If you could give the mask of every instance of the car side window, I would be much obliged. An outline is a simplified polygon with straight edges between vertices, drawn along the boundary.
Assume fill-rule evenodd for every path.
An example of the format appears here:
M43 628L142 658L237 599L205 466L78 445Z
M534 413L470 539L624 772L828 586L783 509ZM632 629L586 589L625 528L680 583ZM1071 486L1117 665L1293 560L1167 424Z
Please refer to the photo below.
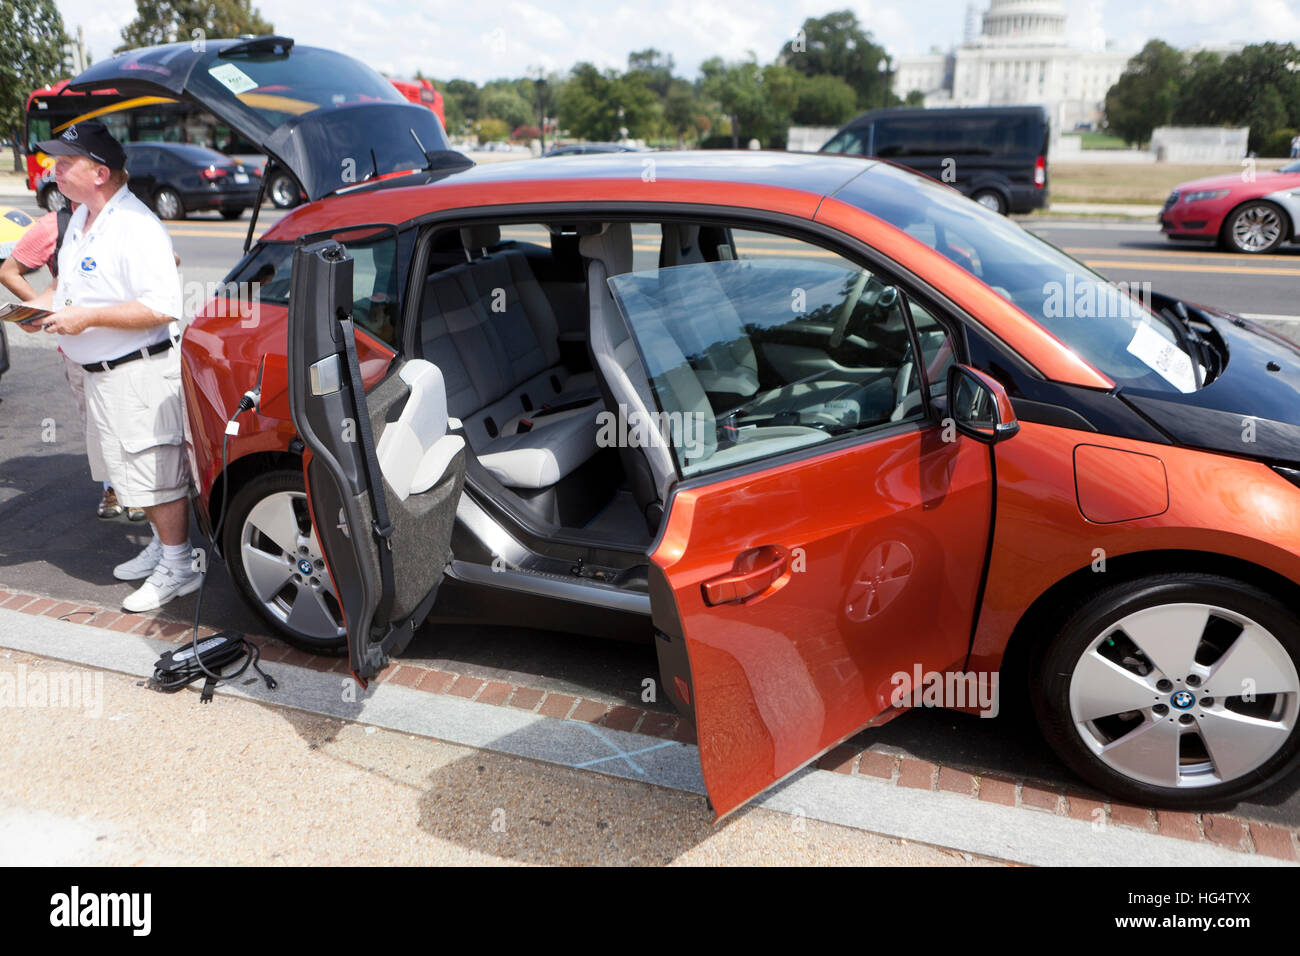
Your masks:
M397 328L399 317L399 300L396 256L398 240L388 232L374 240L372 231L368 241L360 241L347 234L337 236L353 258L353 316L357 325L395 349L399 347ZM231 280L235 283L257 283L258 301L278 305L287 305L289 301L293 252L293 243L265 243L255 250L253 255Z
M679 469L687 476L925 417L901 292L879 276L830 251L795 238L734 229L730 249L739 258L709 257L703 250L689 261L661 255L659 268L642 267L607 280L624 318L636 339L662 421L660 434L671 435ZM693 231L694 226L666 227L664 243ZM708 247L678 239L672 248Z

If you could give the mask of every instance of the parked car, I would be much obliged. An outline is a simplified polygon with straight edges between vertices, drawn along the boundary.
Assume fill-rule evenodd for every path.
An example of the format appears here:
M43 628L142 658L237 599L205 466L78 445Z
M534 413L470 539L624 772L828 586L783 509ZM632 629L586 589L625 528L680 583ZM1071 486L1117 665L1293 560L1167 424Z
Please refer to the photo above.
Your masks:
M1168 196L1159 215L1162 232L1172 240L1205 239L1216 241L1225 250L1239 253L1260 254L1272 252L1285 243L1300 240L1300 162L1291 162L1275 171L1261 170L1247 176L1239 172L1182 183Z
M632 146L610 142L593 142L570 144L553 147L542 154L542 158L562 156L644 151Z
M228 276L225 294L187 327L181 351L197 521L215 534L241 597L281 636L313 652L347 651L351 672L364 683L405 649L420 624L460 619L654 641L662 691L696 727L704 780L715 811L724 815L865 727L927 702L973 711L979 688L1031 703L1046 738L1082 779L1116 798L1176 808L1210 808L1267 787L1296 766L1300 733L1300 350L1250 321L1163 295L1142 303L1014 223L926 178L887 163L821 154L670 152L647 183L636 155L474 167L451 152L427 109L392 101L379 74L343 55L301 46L262 56L265 39L149 48L97 63L74 82L193 99L229 121L291 170L312 200L275 223ZM353 184L339 172L363 142L373 177ZM209 82L217 64L239 69L239 83ZM914 676L939 694L899 693Z
M34 221L25 211L12 207L0 206L0 263L8 259L14 247ZM0 321L0 376L9 369L8 345L4 323Z
M184 219L189 212L215 210L225 219L236 219L257 202L260 179L257 169L210 148L188 144L157 142L123 143L126 154L130 189L162 219Z
M869 156L889 160L949 184L981 204L999 213L1023 213L1045 207L1048 201L1047 151L1050 134L1047 113L1040 107L983 107L979 108L894 109L876 110L861 115L842 128L822 148L820 152Z

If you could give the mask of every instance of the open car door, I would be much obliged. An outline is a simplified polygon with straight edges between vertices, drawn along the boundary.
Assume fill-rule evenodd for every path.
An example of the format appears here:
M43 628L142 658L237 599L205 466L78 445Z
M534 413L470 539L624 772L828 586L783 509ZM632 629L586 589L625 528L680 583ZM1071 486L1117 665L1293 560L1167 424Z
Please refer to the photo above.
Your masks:
M356 349L357 330L352 318L353 262L342 243L326 240L300 246L294 253L288 323L288 374L291 417L305 446L304 475L312 519L345 619L351 671L363 684L406 646L431 608L450 556L450 543L456 507L463 485L466 457L463 438L447 434L446 394L441 370L427 361L395 359L387 375L366 393ZM304 558L301 574L317 573Z

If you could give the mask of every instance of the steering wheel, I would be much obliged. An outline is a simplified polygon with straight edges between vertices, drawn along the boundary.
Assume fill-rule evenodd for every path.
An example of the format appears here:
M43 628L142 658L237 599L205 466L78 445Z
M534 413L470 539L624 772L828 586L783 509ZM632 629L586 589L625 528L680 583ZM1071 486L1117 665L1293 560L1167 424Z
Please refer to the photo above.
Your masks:
M836 349L843 343L850 320L861 299L868 282L872 277L866 270L862 270L849 293L837 316L835 325L828 343L830 349Z

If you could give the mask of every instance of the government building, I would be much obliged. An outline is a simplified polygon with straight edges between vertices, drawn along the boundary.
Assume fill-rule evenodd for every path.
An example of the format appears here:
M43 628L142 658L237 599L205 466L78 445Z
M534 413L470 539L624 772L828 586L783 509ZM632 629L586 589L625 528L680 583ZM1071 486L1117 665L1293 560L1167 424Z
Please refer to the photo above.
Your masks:
M1048 110L1054 135L1099 123L1107 90L1118 80L1135 51L1114 50L1098 27L1078 33L1080 47L1067 42L1066 11L1062 0L993 0L981 17L973 7L968 9L964 42L951 52L895 59L893 91L902 99L917 89L925 95L925 107L1025 105L1042 105Z

